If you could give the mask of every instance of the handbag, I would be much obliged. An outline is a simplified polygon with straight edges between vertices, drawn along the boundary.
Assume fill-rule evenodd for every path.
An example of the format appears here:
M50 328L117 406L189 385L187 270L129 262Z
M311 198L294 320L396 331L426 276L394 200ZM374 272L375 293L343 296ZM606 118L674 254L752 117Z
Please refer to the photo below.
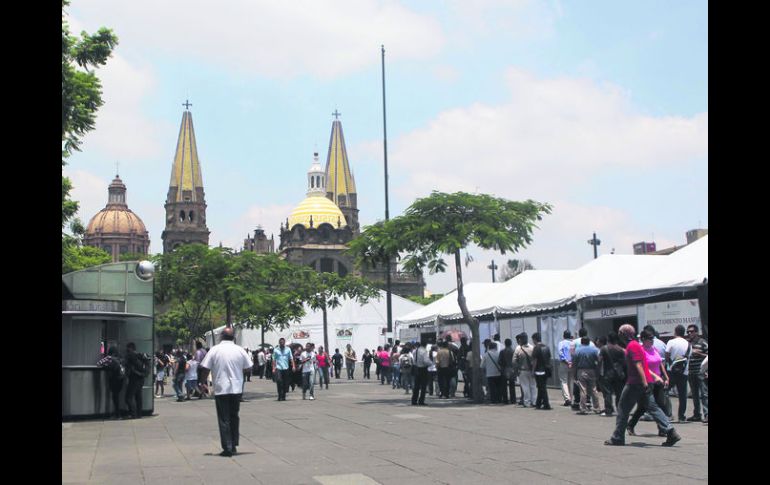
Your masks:
M688 343L688 350L686 354L678 358L671 362L668 372L673 377L679 377L683 376L691 353L692 347Z

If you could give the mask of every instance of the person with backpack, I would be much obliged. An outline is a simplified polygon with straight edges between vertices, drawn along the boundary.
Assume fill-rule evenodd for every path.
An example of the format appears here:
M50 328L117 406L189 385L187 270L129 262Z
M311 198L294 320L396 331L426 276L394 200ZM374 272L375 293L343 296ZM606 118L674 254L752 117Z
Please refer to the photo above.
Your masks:
M532 354L534 347L528 343L528 337L526 333L522 332L516 336L518 346L514 352L514 359L516 367L519 369L519 381L521 386L522 398L520 406L525 407L534 407L537 393L536 382L534 378L532 360Z
M113 346L108 349L107 355L97 362L97 366L107 369L107 379L113 405L113 419L121 419L119 396L125 381L125 368L121 361L116 347Z
M150 365L144 355L137 353L135 343L128 342L125 362L125 370L128 377L128 383L125 398L126 403L129 409L130 417L134 419L140 419L142 410L142 388L145 378L150 372L149 367Z
M601 416L608 417L613 416L626 380L625 363L625 352L623 348L618 345L618 335L613 331L608 334L604 343L600 346L599 361L599 365L601 376L599 380L600 387L604 398L604 410ZM599 344L603 341L600 337Z
M405 394L409 394L414 386L414 375L412 371L414 363L414 360L410 351L411 347L407 344L402 347L401 354L399 358L399 363L401 375L401 382L402 386L405 390Z

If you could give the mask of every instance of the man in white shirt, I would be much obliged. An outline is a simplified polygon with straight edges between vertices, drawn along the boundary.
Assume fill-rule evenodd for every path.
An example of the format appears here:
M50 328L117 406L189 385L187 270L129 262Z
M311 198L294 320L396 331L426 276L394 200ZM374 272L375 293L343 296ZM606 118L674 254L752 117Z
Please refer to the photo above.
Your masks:
M534 348L528 341L528 337L526 333L522 332L516 338L518 346L514 352L514 361L519 370L519 380L522 392L522 396L521 407L535 407L535 402L537 393L536 382L534 377L532 355Z
M682 325L677 325L674 331L675 337L666 343L665 361L667 365L669 379L671 388L676 388L678 397L678 418L679 422L685 422L686 417L687 395L687 387L689 367L690 345L688 341L684 338L686 328ZM684 362L672 367L671 362L684 360Z
M245 350L234 343L234 332L232 327L226 327L221 334L221 343L210 349L199 366L212 371L215 394L215 401L222 448L221 456L230 457L237 452L236 448L239 443L239 411L243 385L244 371L252 366L252 362Z
M305 349L300 356L300 362L302 366L302 382L303 400L307 399L306 395L308 390L310 394L310 400L314 400L314 375L317 359L314 349L314 344L308 342Z

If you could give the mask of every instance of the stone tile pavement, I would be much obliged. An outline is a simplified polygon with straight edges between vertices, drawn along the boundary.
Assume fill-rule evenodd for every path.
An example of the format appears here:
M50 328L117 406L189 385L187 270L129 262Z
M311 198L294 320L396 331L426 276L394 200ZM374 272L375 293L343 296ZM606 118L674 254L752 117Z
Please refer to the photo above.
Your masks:
M371 381L332 380L329 390L316 388L315 401L302 401L300 389L289 393L287 402L277 402L274 383L254 379L246 384L246 402L241 405L240 445L236 457L221 458L214 400L206 399L177 403L172 396L155 400L155 415L138 420L62 422L62 483L157 484L322 484L326 485L421 484L477 484L484 481L536 484L677 484L708 482L708 427L696 422L675 425L684 439L672 448L662 448L654 423L641 421L636 428L639 436L627 438L625 447L604 447L616 420L593 415L580 416L562 405L549 412L504 405L475 405L462 398L444 400L428 397L428 406L412 406L403 392ZM550 389L551 403L561 404L559 391Z

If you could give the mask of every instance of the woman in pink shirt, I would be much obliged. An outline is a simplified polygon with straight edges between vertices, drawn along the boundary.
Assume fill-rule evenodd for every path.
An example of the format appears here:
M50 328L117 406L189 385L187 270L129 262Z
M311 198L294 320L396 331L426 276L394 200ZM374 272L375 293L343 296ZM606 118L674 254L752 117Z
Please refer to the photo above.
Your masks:
M665 394L667 390L669 380L665 367L662 363L662 358L653 345L654 339L654 334L644 329L640 335L642 342L646 361L649 371L648 384L652 384L652 390L655 401L662 410L666 409L665 404ZM638 404L636 410L629 421L627 429L629 435L636 436L634 428L641 417L646 411L646 407L644 403L647 399L640 399ZM666 432L659 427L659 436L666 436Z
M390 346L386 344L383 350L378 352L378 356L380 359L380 364L381 368L380 373L381 385L385 385L386 379L388 384L392 383L391 382L391 376L390 372L391 368L390 363L390 351L389 353Z
M318 370L320 374L320 385L322 389L325 382L325 388L328 389L329 380L329 376L330 358L328 354L325 350L323 346L319 346L319 350L317 356Z

